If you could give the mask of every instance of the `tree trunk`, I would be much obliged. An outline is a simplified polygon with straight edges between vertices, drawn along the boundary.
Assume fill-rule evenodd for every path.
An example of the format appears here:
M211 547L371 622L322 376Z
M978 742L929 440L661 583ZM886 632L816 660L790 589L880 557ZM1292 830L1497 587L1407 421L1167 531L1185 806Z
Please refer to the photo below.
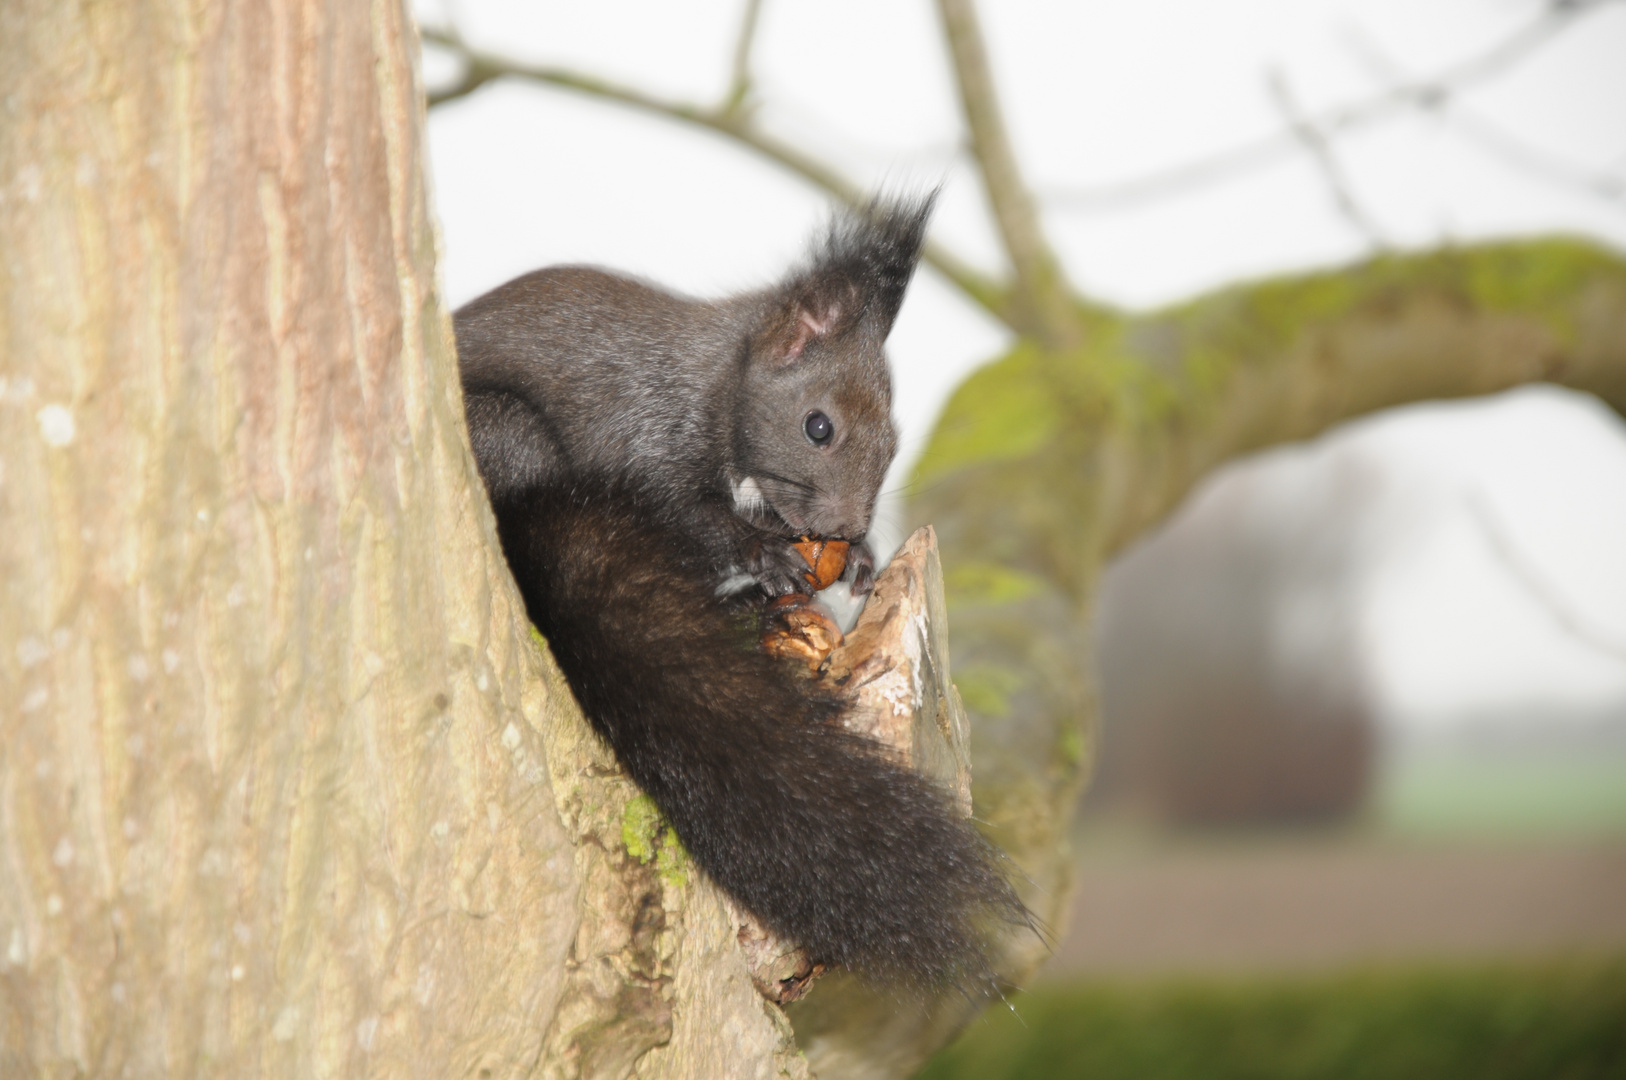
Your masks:
M0 1075L561 1076L747 1076L806 1073L782 1014L753 991L730 905L694 873L581 718L531 631L503 563L466 441L449 322L434 285L434 237L422 180L422 105L411 26L398 0L363 5L300 0L198 6L164 0L110 4L31 0L0 12L0 349L0 574Z
M449 324L434 285L434 243L422 182L422 113L410 25L398 1L272 0L196 8L171 0L21 0L0 11L0 521L0 1075L393 1075L718 1077L808 1074L783 1013L757 994L739 936L744 919L702 878L581 717L527 622L501 558L466 443ZM1027 344L963 389L926 460L931 492L916 511L941 525L965 700L974 716L979 810L1028 874L1030 899L1056 924L1066 907L1066 827L1088 754L1088 609L1099 566L1219 460L1380 406L1552 377L1626 401L1625 277L1617 261L1567 248L1527 275L1490 256L1390 262L1347 275L1242 292L1136 322L1092 312L1086 347L1054 353ZM896 1075L943 1040L965 1013L959 1006L859 1032L833 1008L808 1010L805 1038L851 1075ZM1044 951L1018 934L1004 968L1020 980Z

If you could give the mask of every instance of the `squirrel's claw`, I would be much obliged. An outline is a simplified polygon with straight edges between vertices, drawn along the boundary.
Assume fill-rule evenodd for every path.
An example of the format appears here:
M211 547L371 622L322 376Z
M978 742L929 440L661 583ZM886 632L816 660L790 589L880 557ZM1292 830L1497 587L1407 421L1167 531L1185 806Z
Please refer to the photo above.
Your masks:
M809 590L806 578L808 563L792 543L776 538L755 538L748 551L747 570L756 580L763 594L770 598L781 597L791 594L805 593Z

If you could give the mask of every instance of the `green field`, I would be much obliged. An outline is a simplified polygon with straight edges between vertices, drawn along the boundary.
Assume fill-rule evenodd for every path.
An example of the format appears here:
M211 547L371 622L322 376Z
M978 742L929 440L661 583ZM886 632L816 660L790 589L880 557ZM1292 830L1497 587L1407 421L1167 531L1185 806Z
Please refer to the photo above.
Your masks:
M1401 756L1383 768L1372 802L1372 823L1386 831L1419 836L1482 835L1518 838L1626 835L1626 751L1588 753L1540 751L1522 753L1414 753Z
M1053 987L1017 996L1008 1010L997 1006L922 1071L917 1080L1412 1080L1576 1080L1626 1077L1626 960L1523 966L1377 971L1316 978Z

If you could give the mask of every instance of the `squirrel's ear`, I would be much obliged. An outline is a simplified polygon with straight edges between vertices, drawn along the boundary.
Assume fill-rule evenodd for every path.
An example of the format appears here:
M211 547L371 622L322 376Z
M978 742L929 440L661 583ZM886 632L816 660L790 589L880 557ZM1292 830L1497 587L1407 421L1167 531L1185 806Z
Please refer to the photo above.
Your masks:
M782 361L789 362L798 359L809 342L821 338L827 337L837 324L842 314L840 301L834 301L820 308L797 305L795 323L792 336L782 349L781 355Z
M809 281L786 297L759 343L758 354L770 362L785 366L798 361L811 343L826 339L843 327L857 312L857 295L849 288L819 288Z
M936 191L916 200L874 201L835 219L809 265L787 281L754 352L757 356L784 366L796 362L810 345L862 321L882 339L889 333L921 251L926 223L936 197Z

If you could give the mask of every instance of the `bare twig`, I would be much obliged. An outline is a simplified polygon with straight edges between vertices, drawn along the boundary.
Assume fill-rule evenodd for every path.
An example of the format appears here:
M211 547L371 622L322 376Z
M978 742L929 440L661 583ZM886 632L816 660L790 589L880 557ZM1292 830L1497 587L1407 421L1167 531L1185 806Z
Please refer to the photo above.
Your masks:
M1586 13L1611 0L1569 0L1546 7L1541 15L1484 53L1427 77L1396 85L1363 100L1311 115L1308 119L1326 138L1346 133L1415 108L1434 109L1468 87L1505 72ZM1289 128L1183 164L1139 177L1105 185L1051 191L1044 195L1046 204L1056 210L1081 211L1125 207L1179 194L1279 160L1295 150L1300 137Z
M746 0L733 57L732 76L730 87L720 107L720 111L733 115L746 109L751 90L750 58L763 0Z
M1383 250L1389 246L1381 231L1369 215L1365 213L1354 196L1352 188L1325 135L1304 114L1292 92L1284 72L1274 68L1268 75L1269 88L1280 111L1315 163L1327 185L1337 210L1354 229L1361 234L1374 249Z
M1560 184L1617 204L1626 201L1626 178L1604 172L1595 173L1534 148L1463 106L1458 94L1432 99L1430 106L1441 120L1479 148L1513 167L1545 181ZM1394 85L1408 82L1412 77L1369 36L1358 26L1351 26L1345 37L1350 50L1378 80Z
M970 138L970 150L979 168L997 227L1015 274L1025 332L1056 347L1072 344L1082 335L1070 301L1070 293L1059 264L1045 240L1034 199L1025 184L1008 137L972 0L938 0L938 8L948 44Z
M455 31L424 28L422 39L453 54L464 66L459 81L428 94L430 108L464 97L496 78L513 77L588 95L661 117L694 125L725 136L770 160L852 208L865 206L869 195L833 167L755 128L748 111L729 107L728 101L714 108L663 99L623 85L559 67L528 64L480 51L467 45ZM1004 288L937 244L928 241L921 258L1002 323L1021 331Z
M1626 176L1592 172L1529 146L1496 125L1458 106L1451 110L1450 121L1457 131L1506 164L1546 181L1567 186L1617 205L1626 203Z
M1470 489L1465 498L1470 515L1480 528L1493 553L1525 591L1565 634L1586 647L1617 662L1626 663L1626 643L1615 639L1609 634L1590 624L1590 620L1576 612L1519 550L1482 494Z

